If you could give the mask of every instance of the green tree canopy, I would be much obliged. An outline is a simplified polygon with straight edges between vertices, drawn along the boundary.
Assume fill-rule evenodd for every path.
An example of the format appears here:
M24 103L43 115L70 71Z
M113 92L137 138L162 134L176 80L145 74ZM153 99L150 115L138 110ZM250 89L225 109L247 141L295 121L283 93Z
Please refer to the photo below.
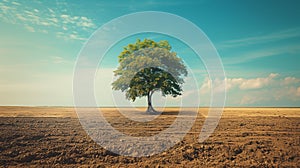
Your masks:
M119 56L119 67L114 72L116 77L118 76L117 80L112 83L113 89L116 90L120 90L126 93L126 98L135 101L136 98L139 97L147 96L148 100L148 108L147 112L154 113L155 111L152 106L151 99L152 94L157 90L161 91L163 96L170 95L174 97L181 95L182 91L182 87L181 86L184 82L183 77L187 75L187 71L182 59L178 57L176 53L171 51L171 47L167 41L162 41L156 42L150 39L146 39L142 41L138 39L135 44L130 44L126 46Z

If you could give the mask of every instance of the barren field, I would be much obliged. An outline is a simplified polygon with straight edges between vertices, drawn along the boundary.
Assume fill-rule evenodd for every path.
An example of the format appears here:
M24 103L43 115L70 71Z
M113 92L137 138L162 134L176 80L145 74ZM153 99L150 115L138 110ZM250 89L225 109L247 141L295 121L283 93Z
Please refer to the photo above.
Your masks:
M223 114L218 126L215 131L205 142L201 143L197 142L198 137L203 123L207 114L208 108L200 108L198 114L196 121L192 128L182 141L170 149L162 153L148 157L130 157L120 156L106 150L94 142L86 133L82 128L78 120L76 113L73 108L39 107L0 107L0 167L113 167L300 167L300 108L226 108ZM165 129L175 120L178 109L172 108L164 109L163 115L161 115L154 120L145 123L129 120L119 113L117 109L109 108L102 109L106 119L118 130L126 134L133 136L150 136L156 134ZM133 109L125 109L131 110L141 116L143 111L137 111Z

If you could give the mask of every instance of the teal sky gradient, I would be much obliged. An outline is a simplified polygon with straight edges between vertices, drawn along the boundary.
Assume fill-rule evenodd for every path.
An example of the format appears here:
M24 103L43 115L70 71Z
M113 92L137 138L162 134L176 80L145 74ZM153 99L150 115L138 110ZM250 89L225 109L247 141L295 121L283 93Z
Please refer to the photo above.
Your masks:
M79 52L88 38L102 25L117 17L135 12L148 11L158 11L167 12L178 15L196 24L208 37L215 46L222 60L227 78L227 95L226 106L300 106L300 9L300 1L295 0L279 1L263 0L265 1L251 0L240 1L236 0L220 1L197 0L185 1L174 0L164 1L152 0L138 1L132 0L126 1L92 1L66 0L42 1L0 0L0 105L48 105L69 106L73 105L72 86L73 69ZM204 106L209 105L209 97L210 81L202 63L190 48L177 39L163 35L147 33L122 39L119 43L112 47L99 67L99 71L103 71L101 78L97 77L96 83L97 99L100 106L112 106L114 102L106 99L103 95L112 94L108 85L112 80L111 72L117 65L117 57L123 46L129 43L135 42L135 38L151 38L155 40L167 39L173 47L173 51L177 52L179 56L183 58L197 77L199 91L186 87L186 93L199 92L202 99L200 104ZM140 105L144 104L146 100L142 99L135 104ZM163 104L163 101L156 100L155 105ZM103 86L105 91L101 92Z

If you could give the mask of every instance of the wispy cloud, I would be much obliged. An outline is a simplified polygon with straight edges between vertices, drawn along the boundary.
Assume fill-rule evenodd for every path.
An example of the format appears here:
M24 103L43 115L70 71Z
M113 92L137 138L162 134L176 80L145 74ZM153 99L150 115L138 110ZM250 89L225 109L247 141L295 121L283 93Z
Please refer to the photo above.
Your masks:
M216 45L218 50L223 51L229 55L223 55L223 60L224 64L228 65L237 64L248 62L260 58L276 56L284 54L292 54L300 52L299 42L300 36L300 27L295 27L297 28L293 28L276 32L249 37L239 39L235 39L222 42Z
M224 57L223 59L223 63L227 65L237 64L242 63L248 62L259 58L269 57L276 56L284 54L290 54L299 53L300 51L300 49L299 44L287 44L279 46L274 44L274 46L266 47L259 49L253 48L246 50L242 50L242 51L228 57Z
M285 86L287 87L279 88L273 88L267 89L260 91L255 91L244 94L239 98L240 100L239 104L243 106L256 105L263 105L268 104L274 106L281 106L287 103L291 105L294 104L294 106L299 106L300 96L299 92L300 88L300 87L290 86Z
M284 40L292 38L300 37L300 29L298 26L297 28L293 28L276 32L271 33L267 34L263 34L255 36L248 37L239 39L235 39L226 41L219 44L218 43L218 48L234 48L238 47L251 45L258 44L266 43Z
M22 5L20 3L16 2L11 2L12 4L17 5Z
M5 21L14 24L23 25L25 29L31 32L35 32L46 33L52 32L58 36L56 37L62 38L66 40L85 40L89 35L96 27L95 23L92 19L85 16L80 16L74 15L69 11L62 11L59 6L53 1L51 7L47 7L47 6L35 1L26 2L22 1L16 1L12 2L4 1L0 3L0 17ZM64 4L66 6L68 4Z
M52 63L59 64L69 63L73 63L73 61L71 61L59 56L53 56L52 58L51 56L52 62Z
M120 8L126 9L130 11L136 11L141 9L145 10L149 10L149 9L153 10L153 8L166 7L173 7L173 8L185 6L189 6L202 4L206 2L206 0L188 1L175 0L169 1L164 1L150 0L138 1L132 0L128 0L130 1L126 1L126 3L111 3L111 1L100 1L97 3L101 6L111 7Z
M281 100L300 101L300 79L295 77L288 76L282 77L277 73L272 73L265 77L251 78L226 78L226 89L228 93L229 103L234 103L231 101L236 101L235 103L242 105L249 105L257 103L260 103L260 101L265 101L275 102ZM200 93L202 97L206 97L210 92L213 83L218 89L218 85L222 83L217 80L212 81L206 77L200 89Z

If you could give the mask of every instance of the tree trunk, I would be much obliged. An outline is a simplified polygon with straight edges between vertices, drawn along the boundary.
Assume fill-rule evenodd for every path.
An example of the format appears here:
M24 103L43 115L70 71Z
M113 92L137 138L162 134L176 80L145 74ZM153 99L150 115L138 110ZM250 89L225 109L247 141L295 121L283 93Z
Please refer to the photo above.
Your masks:
M150 91L147 96L148 106L146 113L151 114L157 114L158 112L154 109L152 105L152 101L151 98L154 91Z

